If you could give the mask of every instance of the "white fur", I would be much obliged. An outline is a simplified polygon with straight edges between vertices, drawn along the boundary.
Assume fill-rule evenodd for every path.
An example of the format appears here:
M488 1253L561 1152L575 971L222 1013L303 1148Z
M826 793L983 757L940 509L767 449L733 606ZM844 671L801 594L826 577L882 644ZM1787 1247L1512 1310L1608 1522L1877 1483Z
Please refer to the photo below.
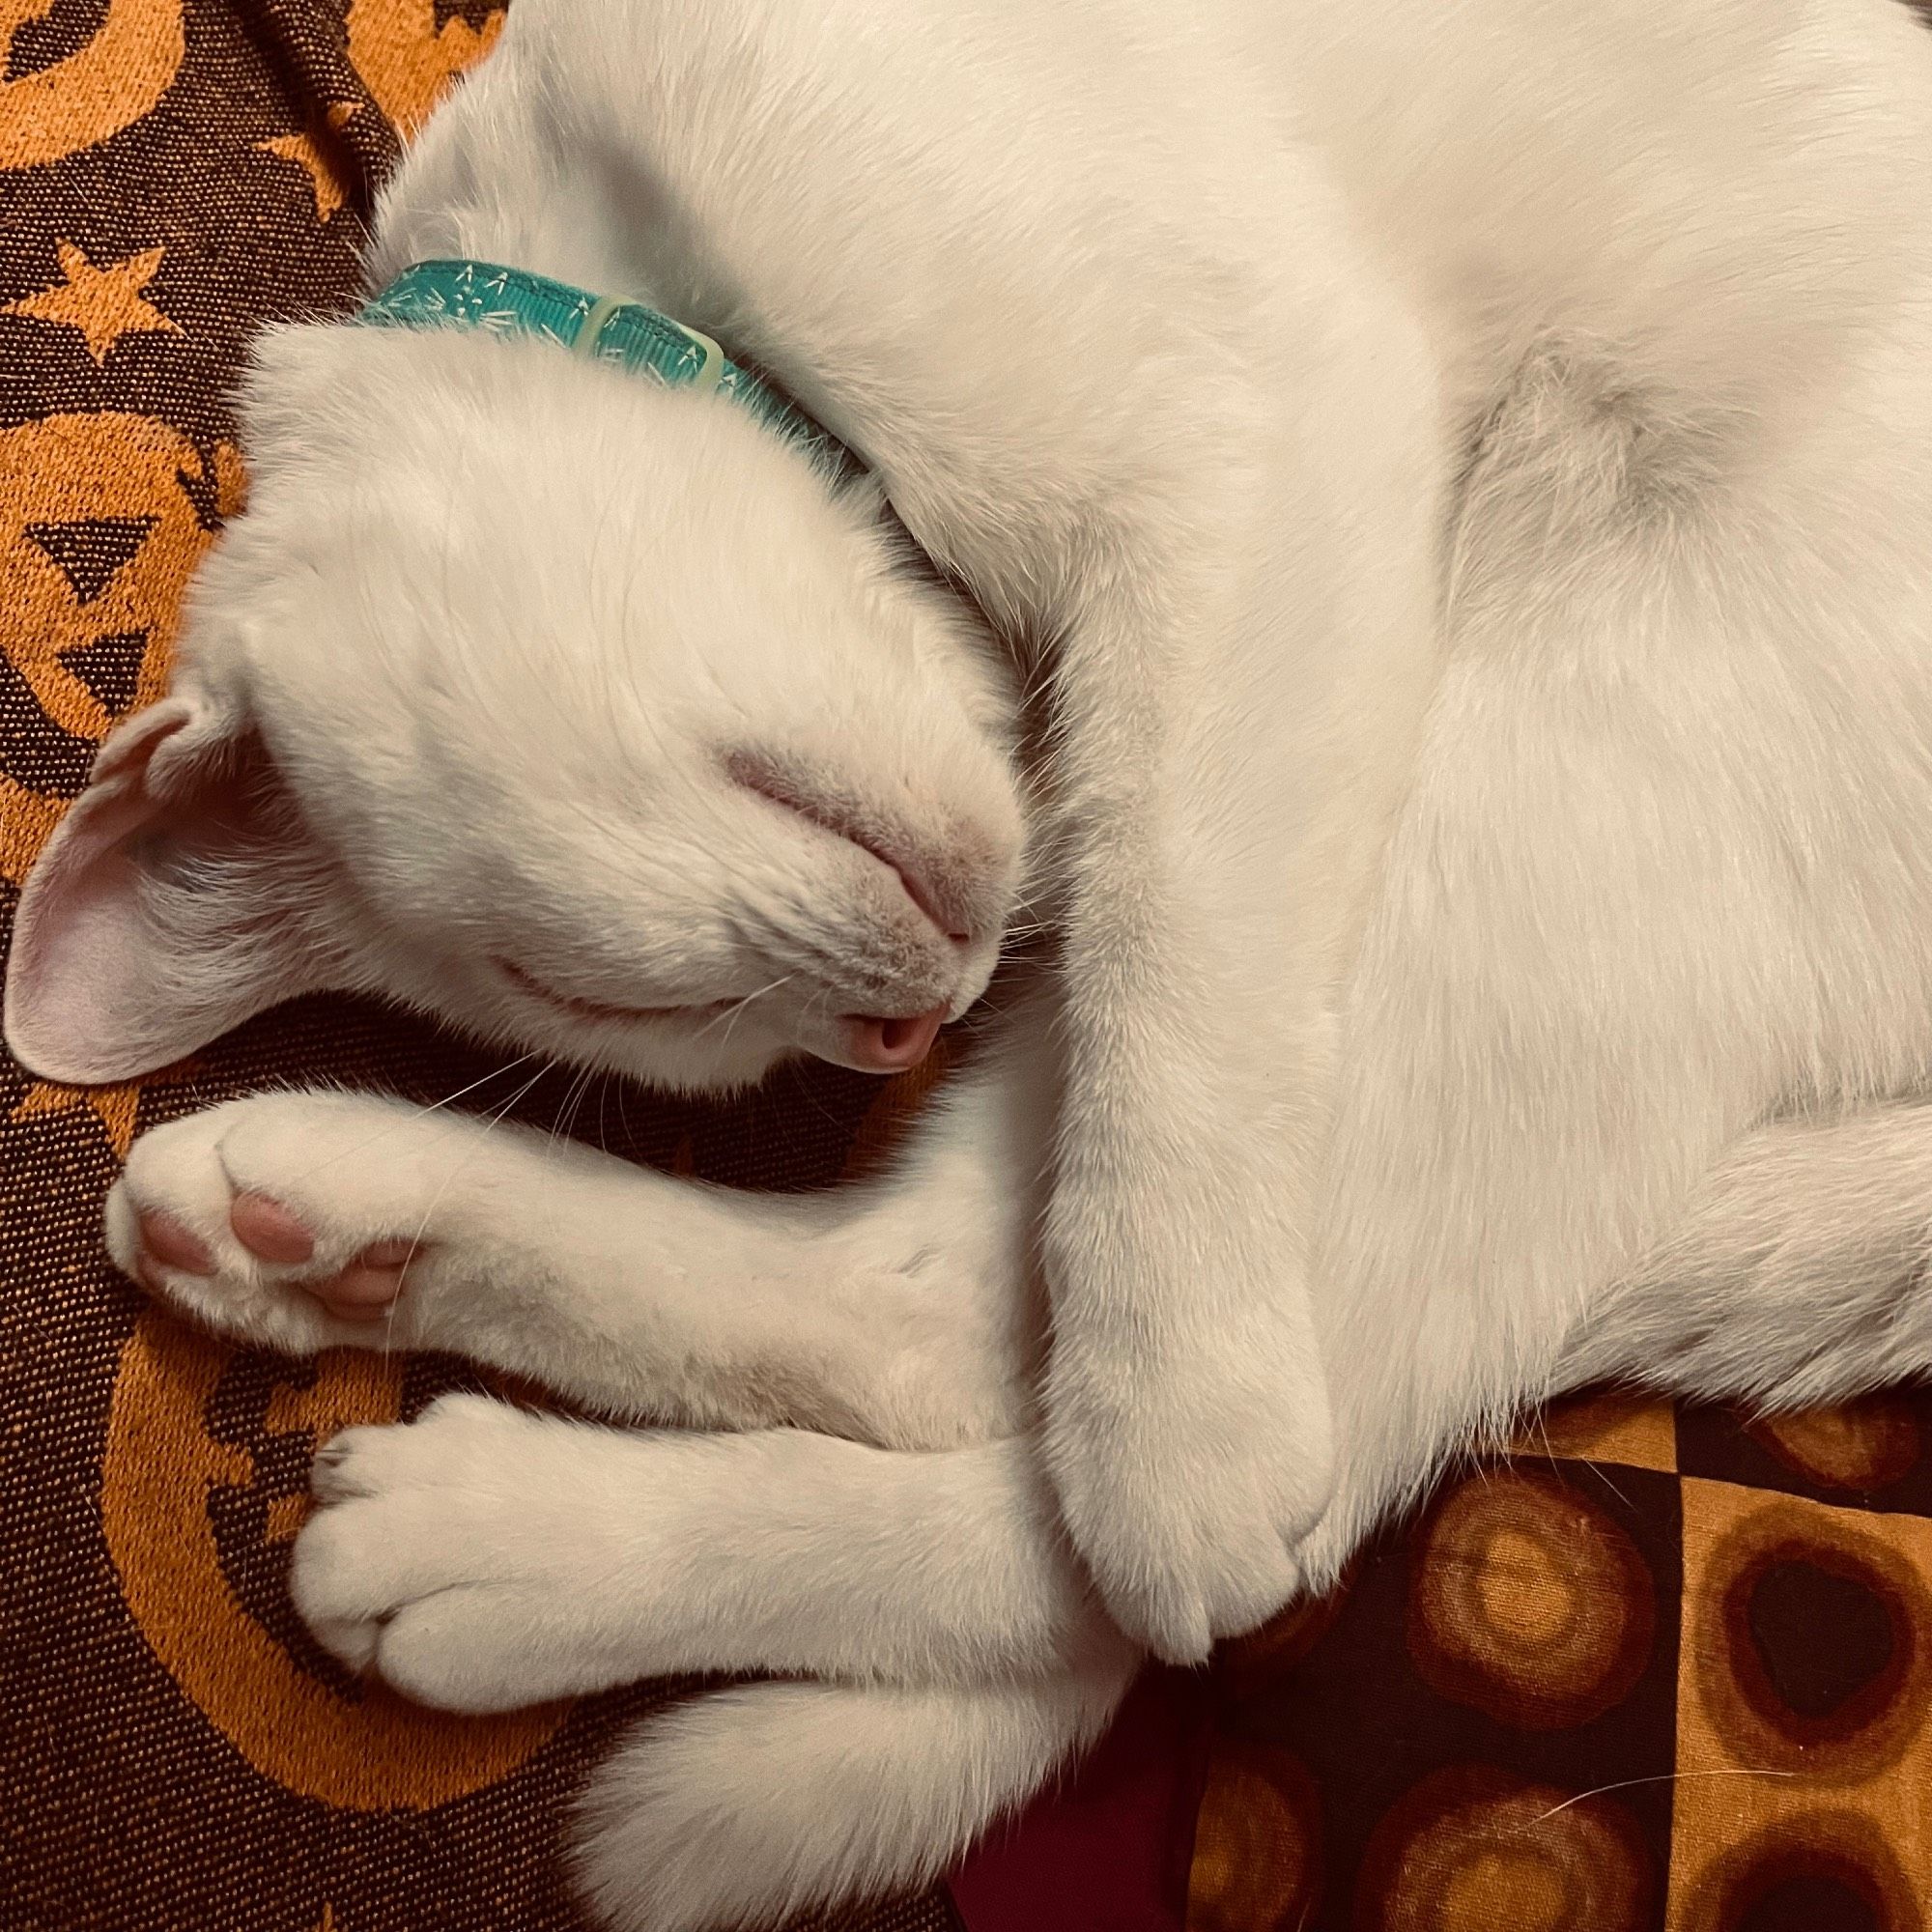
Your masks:
M1093 1734L1125 1672L1043 1498L1134 1636L1174 1655L1320 1583L1447 1455L1585 1375L1775 1400L1816 1400L1932 1363L1932 1328L1910 1291L1924 1254L1932 1053L1932 45L1889 0L522 0L492 61L429 128L384 202L371 272L462 252L639 294L769 370L871 462L894 508L1007 631L1047 714L1034 868L1062 938L1055 1007L1030 1001L894 1180L810 1204L728 1202L573 1153L341 1098L278 1098L160 1130L137 1148L109 1228L171 1210L218 1252L216 1275L166 1290L231 1332L309 1348L350 1339L226 1238L232 1190L296 1205L324 1234L317 1269L373 1235L421 1235L398 1329L629 1414L756 1430L702 1446L618 1438L466 1406L349 1442L298 1587L326 1639L459 1706L700 1659L824 1678L753 1688L664 1719L602 1775L582 1868L628 1928L763 1919L925 1874ZM303 327L262 345L248 397L255 503L197 589L175 742L128 730L105 793L20 921L29 966L64 958L61 899L136 908L189 1037L305 982L395 993L527 1046L671 1082L729 1084L788 1050L828 1050L827 1013L965 1005L1021 892L1021 781L986 640L942 594L895 568L865 491L832 497L798 458L725 404L657 389L533 345ZM950 953L863 845L830 836L730 777L740 752L933 856L975 943ZM611 1004L749 995L728 1047L723 1026L558 1018L521 999L490 955L514 951L567 993ZM9 1035L26 1044L87 1037L99 980L22 968L17 948ZM147 812L133 891L90 871L119 812ZM1050 1293L1051 1355L1034 1414L1033 1232ZM396 1523L442 1526L391 1562ZM535 1579L582 1533L554 1596Z

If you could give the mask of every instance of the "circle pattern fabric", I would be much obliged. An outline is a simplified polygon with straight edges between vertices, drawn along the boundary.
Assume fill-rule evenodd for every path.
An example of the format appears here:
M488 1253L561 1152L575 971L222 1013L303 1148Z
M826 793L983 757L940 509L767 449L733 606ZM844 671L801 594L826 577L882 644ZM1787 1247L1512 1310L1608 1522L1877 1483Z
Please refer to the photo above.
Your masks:
M1932 1859L1920 1796L1932 1776L1932 1394L1893 1390L1833 1410L1771 1419L1596 1395L1561 1405L1524 1430L1512 1458L1447 1486L1415 1520L1378 1538L1331 1602L1296 1609L1220 1656L1182 1924L1196 1932L1923 1932Z

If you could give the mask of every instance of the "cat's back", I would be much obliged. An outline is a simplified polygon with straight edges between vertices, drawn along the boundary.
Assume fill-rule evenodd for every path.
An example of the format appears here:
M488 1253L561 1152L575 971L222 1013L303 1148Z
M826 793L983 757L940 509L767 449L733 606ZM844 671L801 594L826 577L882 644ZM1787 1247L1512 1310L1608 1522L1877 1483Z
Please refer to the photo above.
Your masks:
M1849 316L1895 308L1932 257L1932 36L1900 0L1610 0L1582 8L1552 0L1487 0L1448 9L1414 0L1309 0L1288 11L1237 0L1257 60L1270 64L1294 134L1321 152L1365 232L1414 284L1449 349L1479 367L1478 384L1520 357L1528 341L1567 330L1639 359L1635 365L1729 393L1739 371L1797 375Z
M932 287L993 298L1030 326L1029 287L1051 288L1062 310L1081 293L1060 285L1071 231L1096 265L1129 256L1146 301L1170 309L1239 299L1229 277L1247 255L1293 278L1322 272L1310 174L1335 192L1362 239L1407 279L1457 373L1512 360L1528 335L1569 327L1719 387L1738 367L1800 370L1844 313L1894 302L1932 244L1932 37L1899 0L1479 0L1450 8L1420 0L1210 0L1183 11L1147 0L520 0L494 61L444 113L384 207L384 230L433 228L439 205L462 201L530 252L615 256L637 249L667 298L782 319L803 335L863 329L860 304L923 315ZM435 163L454 144L465 167Z

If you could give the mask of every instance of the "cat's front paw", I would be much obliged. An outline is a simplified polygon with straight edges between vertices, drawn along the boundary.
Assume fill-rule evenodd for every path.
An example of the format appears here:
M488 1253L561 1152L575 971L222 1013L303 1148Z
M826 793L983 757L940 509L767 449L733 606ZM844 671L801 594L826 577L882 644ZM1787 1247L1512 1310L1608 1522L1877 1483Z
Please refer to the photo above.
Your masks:
M1302 1586L1296 1547L1326 1507L1332 1479L1325 1408L1300 1413L1289 1389L1268 1401L1256 1400L1253 1390L1210 1375L1151 1380L1143 1374L1111 1378L1092 1374L1078 1378L1057 1374L1051 1397L1050 1455L1066 1526L1112 1618L1125 1634L1173 1663L1204 1661L1216 1639L1245 1634L1264 1621Z
M324 1506L298 1536L290 1574L294 1602L319 1641L351 1667L373 1674L419 1702L466 1714L500 1711L620 1685L646 1674L628 1651L629 1630L611 1628L609 1593L624 1584L623 1566L600 1565L602 1510L610 1499L587 1475L582 1453L606 1433L472 1395L444 1396L409 1426L351 1428L319 1451L311 1486Z
M413 1282L436 1246L437 1177L423 1168L418 1111L398 1102L338 1094L297 1094L239 1099L160 1126L137 1141L105 1207L105 1243L117 1266L214 1331L296 1354L335 1346L402 1343L393 1319L407 1273Z

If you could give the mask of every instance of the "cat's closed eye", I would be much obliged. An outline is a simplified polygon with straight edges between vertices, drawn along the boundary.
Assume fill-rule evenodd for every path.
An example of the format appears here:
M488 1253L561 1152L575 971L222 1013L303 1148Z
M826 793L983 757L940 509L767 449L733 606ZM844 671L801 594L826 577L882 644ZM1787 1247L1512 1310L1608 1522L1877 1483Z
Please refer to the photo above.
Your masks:
M911 902L948 941L964 947L975 939L975 912L984 913L979 902L996 898L997 882L973 878L971 863L954 850L926 848L887 811L821 784L776 758L750 752L734 752L724 761L726 771L737 783L779 808L853 845L895 873Z

